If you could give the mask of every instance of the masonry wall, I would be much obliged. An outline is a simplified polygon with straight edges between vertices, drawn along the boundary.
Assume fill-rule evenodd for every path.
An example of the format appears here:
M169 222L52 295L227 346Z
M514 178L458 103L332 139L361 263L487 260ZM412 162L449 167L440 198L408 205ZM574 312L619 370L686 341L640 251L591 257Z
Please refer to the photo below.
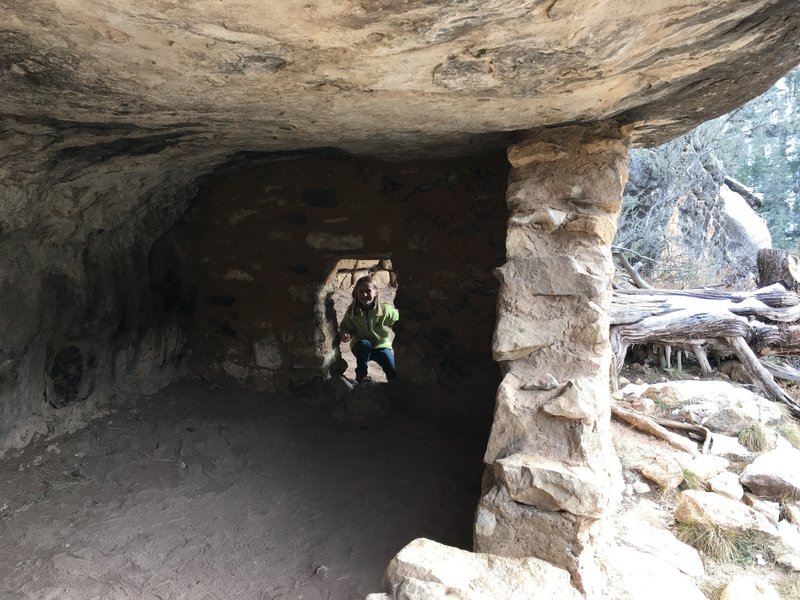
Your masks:
M183 227L186 233L171 233L175 239L188 234L193 275L173 289L186 289L185 297L196 297L191 326L196 368L211 375L229 377L256 389L315 393L339 367L333 313L325 300L339 284L334 269L340 259L389 258L399 285L395 303L402 314L394 344L401 378L452 392L483 389L489 402L501 375L490 354L496 310L497 283L491 271L504 261L508 164L504 154L453 160L394 164L343 157L310 158L267 162L247 170L220 176L201 194Z

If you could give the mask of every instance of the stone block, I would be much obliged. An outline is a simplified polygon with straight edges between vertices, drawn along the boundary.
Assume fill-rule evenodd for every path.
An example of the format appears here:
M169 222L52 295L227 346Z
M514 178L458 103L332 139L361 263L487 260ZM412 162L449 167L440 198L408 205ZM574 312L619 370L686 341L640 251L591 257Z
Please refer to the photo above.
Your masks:
M391 284L391 280L390 273L385 270L380 270L373 272L372 277L379 289L382 289L389 286Z
M569 220L563 227L565 231L585 233L586 235L595 239L602 244L610 244L613 240L615 236L617 227L617 221L615 216L594 217L584 216L578 216Z
M355 269L363 269L372 270L378 267L379 261L375 259L371 259L363 260L365 259L360 259L356 261Z
M605 382L599 380L586 389L586 385L576 381L569 381L557 397L543 405L542 410L551 415L571 419L581 420L585 423L591 423L597 419L597 404L602 400L608 401L608 391L607 384L603 390L596 389Z
M465 551L421 538L413 541L401 550L390 563L384 576L384 588L392 591L392 597L398 600L489 600L501 598L505 600L527 600L534 589L537 600L581 600L582 596L571 586L569 573L534 557L507 558Z
M495 479L506 485L509 495L514 501L548 511L566 511L573 514L590 517L600 517L608 506L608 499L604 491L604 486L594 472L588 468L571 466L541 457L522 454L516 454L494 462Z
M279 369L283 364L282 352L280 343L275 335L271 335L253 342L253 349L255 364L259 367L267 369Z
M498 361L513 360L523 358L540 349L551 345L562 339L569 325L569 319L550 319L541 321L501 313L498 317L492 341L492 351L494 359Z
M593 548L602 530L602 520L578 516L563 512L544 511L513 501L503 485L494 485L481 499L477 508L474 532L474 548L476 552L515 558L535 557L569 571L578 585L583 586L585 578L594 572L596 564Z
M536 295L557 296L568 295L584 297L597 297L609 290L610 280L589 270L586 266L571 256L564 255L542 257L514 258L493 271L503 287L511 287L518 296L523 290L526 295Z
M514 214L508 219L509 227L520 226L528 226L536 228L545 232L553 232L564 224L568 216L566 212L554 209L543 209L530 213L520 213Z
M525 141L508 148L507 155L509 161L514 168L520 168L532 163L548 163L564 159L569 155L559 144L553 142L531 141Z
M309 247L319 250L345 251L358 250L363 248L365 241L363 235L349 234L336 234L325 232L309 232L306 237L306 242Z

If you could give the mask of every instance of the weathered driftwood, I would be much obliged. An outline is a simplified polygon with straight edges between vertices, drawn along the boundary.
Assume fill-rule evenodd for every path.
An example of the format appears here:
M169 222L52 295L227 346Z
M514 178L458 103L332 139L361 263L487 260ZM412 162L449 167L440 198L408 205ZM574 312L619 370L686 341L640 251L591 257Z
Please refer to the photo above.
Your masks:
M610 336L615 365L619 368L623 365L627 349L632 345L655 344L693 350L704 372L710 372L711 368L705 356L705 349L710 348L721 354L736 354L755 384L759 384L772 399L787 404L795 415L800 416L800 405L781 389L767 370L759 362L755 355L800 355L800 297L796 292L787 290L779 283L750 292L728 292L717 290L615 290L610 313L611 328Z
M612 255L620 261L620 263L631 279L636 286L641 289L649 289L652 287L642 278L637 269L634 268L629 262L621 250L614 250Z
M664 427L660 425L651 418L635 410L621 407L613 402L611 405L611 412L615 417L628 423L637 429L641 430L667 442L674 447L691 454L693 456L698 455L698 450L696 444L677 434L673 433Z
M762 366L776 378L800 383L800 371L788 365L775 363L764 359L758 359Z
M787 405L795 416L800 416L800 404L785 392L774 380L772 376L761 364L756 356L746 342L741 338L731 338L728 341L734 349L741 363L745 370L754 382L760 385L769 395L772 399L782 402Z
M800 262L786 250L768 248L766 249L760 249L757 254L757 264L759 279L759 286L762 287L771 285L775 283L782 283L786 288L797 291L800 287Z

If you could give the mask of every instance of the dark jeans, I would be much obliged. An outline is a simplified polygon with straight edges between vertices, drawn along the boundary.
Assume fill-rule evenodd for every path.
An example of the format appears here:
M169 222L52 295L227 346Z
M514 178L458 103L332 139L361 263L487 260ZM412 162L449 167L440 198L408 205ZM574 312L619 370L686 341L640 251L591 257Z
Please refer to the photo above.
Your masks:
M396 370L393 352L391 348L374 349L372 343L367 340L359 340L353 345L352 349L357 361L356 372L356 380L359 381L365 377L367 373L369 361L374 361L382 368L385 373L388 380L392 380L396 375Z

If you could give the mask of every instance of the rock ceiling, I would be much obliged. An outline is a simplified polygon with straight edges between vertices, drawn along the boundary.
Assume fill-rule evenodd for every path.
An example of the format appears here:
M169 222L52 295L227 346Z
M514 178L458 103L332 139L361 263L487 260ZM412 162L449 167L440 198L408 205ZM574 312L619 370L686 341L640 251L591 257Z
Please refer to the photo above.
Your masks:
M627 0L304 0L142 0L136 3L120 0L1 0L0 113L30 127L59 125L128 140L129 146L113 149L133 155L188 141L239 150L270 151L331 147L358 154L395 157L447 152L452 154L507 143L507 133L540 126L591 121L616 116L638 123L637 145L658 144L760 93L800 60L799 13L791 0L648 0L634 4Z
M616 118L635 124L635 144L652 145L664 141L759 94L800 61L800 14L792 0L526 0L306 0L302 2L283 0L0 0L0 245L12 232L53 245L116 231L116 243L128 245L144 231L153 237L183 214L202 179L223 165L251 164L254 159L333 151L393 160L473 154L506 148L519 130Z

